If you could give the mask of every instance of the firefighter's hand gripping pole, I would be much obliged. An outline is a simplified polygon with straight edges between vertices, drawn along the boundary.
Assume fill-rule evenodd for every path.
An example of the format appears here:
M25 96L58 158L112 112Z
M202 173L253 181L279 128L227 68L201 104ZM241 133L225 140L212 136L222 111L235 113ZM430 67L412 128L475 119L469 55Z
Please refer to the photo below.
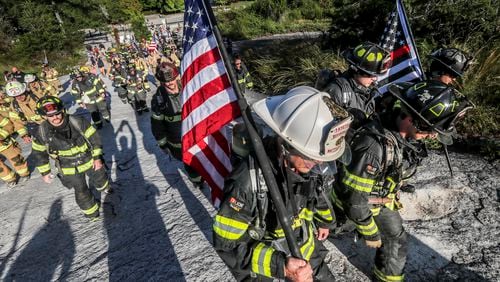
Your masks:
M230 78L232 86L238 98L238 103L241 110L242 117L246 126L260 166L265 180L271 195L271 198L276 208L277 215L284 232L287 242L289 248L292 256L298 258L302 258L298 245L291 226L291 218L286 209L279 191L277 183L272 171L271 165L263 146L262 141L254 126L254 122L247 103L240 90L235 73L233 69L226 50L212 10L208 0L203 0L203 5L205 6L212 28L214 34L219 47L220 52Z

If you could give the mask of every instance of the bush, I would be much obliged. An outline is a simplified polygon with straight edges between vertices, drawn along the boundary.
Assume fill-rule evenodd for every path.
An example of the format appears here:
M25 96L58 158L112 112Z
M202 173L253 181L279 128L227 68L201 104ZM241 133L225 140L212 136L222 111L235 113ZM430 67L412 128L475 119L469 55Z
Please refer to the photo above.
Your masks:
M345 69L346 66L343 60L334 52L321 50L319 44L309 43L292 43L287 41L277 44L275 44L271 47L267 46L265 52L253 49L247 51L243 54L249 67L252 71L257 89L262 92L272 95L285 92L287 90L296 86L303 85L313 86L320 69L328 68L337 69Z

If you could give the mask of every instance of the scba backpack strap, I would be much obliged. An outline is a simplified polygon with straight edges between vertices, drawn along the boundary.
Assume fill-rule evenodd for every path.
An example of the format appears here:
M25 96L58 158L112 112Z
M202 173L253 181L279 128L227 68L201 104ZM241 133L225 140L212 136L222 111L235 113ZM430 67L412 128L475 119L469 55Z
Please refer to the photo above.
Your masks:
M342 107L347 108L353 94L353 92L349 83L346 79L342 77L342 72L339 70L325 69L321 70L315 83L315 88L321 91L327 91L328 85L334 82L340 87L342 93Z

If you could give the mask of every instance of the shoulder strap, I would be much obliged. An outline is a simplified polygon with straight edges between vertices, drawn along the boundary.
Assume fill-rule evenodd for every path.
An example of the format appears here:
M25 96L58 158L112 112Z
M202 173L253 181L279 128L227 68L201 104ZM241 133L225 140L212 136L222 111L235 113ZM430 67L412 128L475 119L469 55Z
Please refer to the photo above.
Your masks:
M78 133L83 137L85 141L89 146L92 150L93 147L91 143L85 135L78 122L73 116L69 115L68 114L69 121L72 127L75 128Z
M349 83L346 78L340 77L339 77L335 79L341 90L342 94L342 105L340 105L344 108L347 108L351 99L352 95L353 95L353 91Z

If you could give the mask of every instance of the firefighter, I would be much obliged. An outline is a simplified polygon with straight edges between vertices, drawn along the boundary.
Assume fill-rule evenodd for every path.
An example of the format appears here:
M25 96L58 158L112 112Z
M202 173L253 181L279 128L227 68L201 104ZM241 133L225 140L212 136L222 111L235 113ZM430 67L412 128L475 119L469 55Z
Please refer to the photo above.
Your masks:
M127 79L127 84L128 98L133 107L139 115L144 111L149 112L146 102L147 94L148 92L145 86L147 84L139 74L137 74L135 67L131 67L128 74Z
M41 98L27 88L27 84L16 81L12 81L6 84L6 91L7 95L13 98L10 106L9 117L12 121L17 121L22 124L28 129L19 131L19 135L25 143L31 142L31 136L38 126L39 124L43 122L43 118L36 112L36 103Z
M182 106L181 97L182 87L179 74L176 67L167 63L163 63L155 76L161 83L151 101L151 126L152 132L160 148L168 154L178 160L182 162L181 137L181 118ZM200 188L203 182L201 176L196 173L193 169L186 165L184 166L191 182Z
M102 118L109 123L110 121L110 113L107 107L105 94L105 90L98 78L83 74L82 72L78 70L74 72L75 79L73 81L71 93L74 97L77 104L86 109L90 112L93 123L98 129L102 128Z
M23 182L28 180L30 176L26 160L22 155L21 148L15 140L15 135L25 135L27 131L20 120L11 120L9 116L9 107L2 106L0 109L0 154L10 161L13 169L5 165L4 161L0 160L0 178L7 183L8 187L14 187L17 183L19 181ZM0 102L3 104L3 98Z
M42 97L46 95L54 96L58 96L58 90L46 82L42 81L41 81L33 74L25 74L24 79L24 81L27 85L30 91L36 95L38 97Z
M340 181L335 184L332 195L335 204L355 223L357 232L361 235L368 247L376 249L374 276L378 281L403 281L408 245L408 236L402 225L402 220L398 210L402 207L399 201L399 190L403 181L415 173L422 151L408 141L419 137L418 132L423 131L427 136L430 132L444 136L437 139L449 138L455 124L471 106L464 96L445 84L435 81L425 81L414 85L408 84L396 84L389 87L389 91L398 99L391 109L382 113L380 117L362 127L355 135L350 145L352 152L352 162L339 170Z
M110 78L113 82L113 87L115 87L115 91L117 92L119 97L124 104L129 103L127 89L127 71L123 65L121 64L120 60L115 60L114 63L113 67L110 73Z
M351 126L355 129L365 122L367 118L375 111L374 91L376 86L377 76L386 72L390 66L391 60L389 52L377 45L369 42L366 42L341 53L349 65L349 69L342 73L338 74L334 71L326 70L321 71L317 82L316 87L329 93L336 103L349 111L356 118Z
M11 70L11 79L23 83L24 81L24 77L25 73L21 71L16 67L12 67Z
M464 52L458 49L454 48L440 48L429 55L431 62L429 70L428 75L431 79L437 80L449 85L451 85L457 78L462 77L466 70L467 70L471 60Z
M48 64L43 64L42 66L42 70L40 76L43 80L48 81L46 82L52 86L52 87L58 91L62 91L63 89L58 77L58 73L56 69L55 68L51 68Z
M253 87L253 82L250 74L247 68L238 54L234 58L234 65L237 77L238 83L240 87L241 90L244 91L247 89L252 89Z
M57 171L57 175L63 185L70 189L74 189L76 202L85 216L93 220L99 218L99 206L87 184L86 175L99 192L110 192L110 186L107 173L102 158L102 146L100 137L95 128L84 118L76 117L66 114L61 100L56 97L45 96L37 104L38 113L46 119L40 126L33 139L32 146L33 161L42 176L42 180L48 184L52 183L54 176L51 172L49 157L54 158Z
M263 178L260 169L252 153L236 165L231 174L225 181L223 200L213 226L215 249L228 266L238 281L274 281L287 279L293 281L322 281L335 281L324 260L327 251L321 242L327 238L334 221L334 215L328 200L331 184L324 182L327 171L333 178L334 169L330 169L330 165L335 165L334 161L348 152L344 137L353 117L346 111L335 104L328 94L306 86L301 86L291 90L285 95L276 96L261 100L252 105L253 111L277 134L263 139L265 150L269 157L276 180L285 205L298 246L304 260L291 257L285 238L284 232L277 217L275 206L264 183L257 180Z

